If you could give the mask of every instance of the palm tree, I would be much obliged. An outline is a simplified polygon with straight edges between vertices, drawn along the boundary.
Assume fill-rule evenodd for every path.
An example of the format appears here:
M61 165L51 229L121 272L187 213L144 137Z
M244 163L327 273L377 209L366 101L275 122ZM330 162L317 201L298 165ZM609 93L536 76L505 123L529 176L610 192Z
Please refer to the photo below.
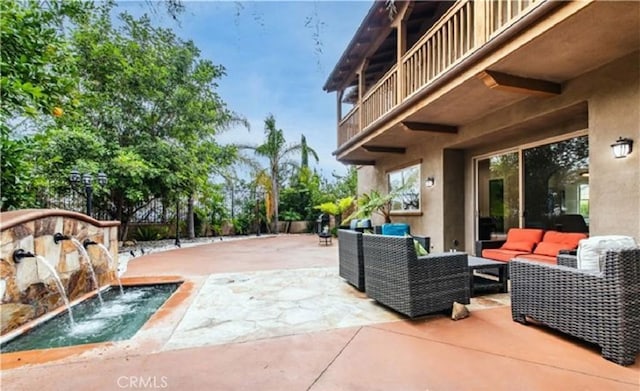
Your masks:
M289 158L295 151L302 151L304 160L304 156L310 154L318 161L317 153L305 143L304 135L300 144L287 145L282 129L276 128L276 122L273 115L269 114L265 120L265 141L259 145L238 145L237 147L241 149L248 149L253 150L258 157L266 158L268 161L268 167L262 170L262 175L258 172L257 177L261 177L266 174L271 181L270 188L266 189L268 196L272 203L273 207L273 214L275 218L275 228L274 232L278 234L278 226L279 212L278 208L279 200L279 191L281 183L281 179L287 167L292 168L298 166Z
M317 153L312 148L307 145L306 139L304 135L301 135L300 149L301 151L301 167L308 167L308 159L310 152L315 159L317 163L319 160Z

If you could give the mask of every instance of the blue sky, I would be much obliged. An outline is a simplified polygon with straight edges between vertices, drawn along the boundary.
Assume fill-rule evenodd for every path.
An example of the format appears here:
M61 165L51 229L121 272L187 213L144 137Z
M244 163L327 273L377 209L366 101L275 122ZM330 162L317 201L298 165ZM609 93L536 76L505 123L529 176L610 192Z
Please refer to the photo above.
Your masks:
M330 154L336 149L336 95L322 90L324 83L372 4L371 1L298 1L292 2L274 1L238 2L218 1L184 1L186 9L178 24L161 11L152 16L153 20L159 24L173 29L182 39L192 40L201 51L201 56L225 67L227 75L219 81L218 92L229 108L249 120L252 129L234 128L221 135L220 141L257 145L263 138L263 120L271 113L275 116L277 126L284 130L288 142L299 142L302 133L306 136L308 144L318 152L320 161L316 167L323 176L329 178L331 173L344 174L347 169ZM121 2L119 9L127 10L133 14L151 13L147 2Z

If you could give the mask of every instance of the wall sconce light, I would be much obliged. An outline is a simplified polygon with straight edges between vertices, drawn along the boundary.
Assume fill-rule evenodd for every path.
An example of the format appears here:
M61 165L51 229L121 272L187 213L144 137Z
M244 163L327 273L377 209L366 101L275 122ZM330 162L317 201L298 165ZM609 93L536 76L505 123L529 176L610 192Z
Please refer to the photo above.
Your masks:
M613 144L611 146L615 158L624 158L628 156L632 151L632 146L633 142L631 139L619 137L619 139Z
M433 177L427 177L425 181L425 185L427 188L431 188L435 186L435 178Z

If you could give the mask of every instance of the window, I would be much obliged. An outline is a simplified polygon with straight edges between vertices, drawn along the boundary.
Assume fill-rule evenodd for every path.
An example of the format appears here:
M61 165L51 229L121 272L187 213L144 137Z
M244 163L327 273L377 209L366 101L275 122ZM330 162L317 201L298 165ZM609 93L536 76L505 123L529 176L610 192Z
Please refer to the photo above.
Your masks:
M420 165L418 164L394 171L388 173L389 193L395 195L392 199L391 211L420 211Z
M589 184L579 184L579 208L578 213L582 215L588 224L589 208Z

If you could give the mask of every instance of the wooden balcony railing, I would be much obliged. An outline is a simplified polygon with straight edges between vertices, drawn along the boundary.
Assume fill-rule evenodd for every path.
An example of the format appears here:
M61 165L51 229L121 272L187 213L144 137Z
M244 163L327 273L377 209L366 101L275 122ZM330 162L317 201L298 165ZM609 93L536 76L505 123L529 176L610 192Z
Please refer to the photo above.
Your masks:
M499 34L503 30L516 23L531 10L548 0L462 0L455 3L431 29L408 51L402 56L400 73L396 64L374 85L364 95L361 102L345 116L338 126L338 145L339 147L410 97L427 86L458 63Z
M464 57L474 47L474 2L457 2L425 35L416 44L413 48L404 55L402 63L404 79L402 95L403 99L417 91L447 70L456 62Z
M349 112L339 123L338 128L339 128L338 137L338 146L342 145L357 134L360 130L359 121L359 107L355 105Z
M528 11L529 9L542 3L547 0L513 0L509 1L499 0L485 0L476 2L479 6L484 6L484 19L477 21L486 27L486 35L484 41L488 41L489 39L508 26L512 24L511 22L520 18L525 13L522 11Z
M397 78L396 67L393 67L380 81L376 83L362 99L362 128L366 127L389 111L397 105Z

